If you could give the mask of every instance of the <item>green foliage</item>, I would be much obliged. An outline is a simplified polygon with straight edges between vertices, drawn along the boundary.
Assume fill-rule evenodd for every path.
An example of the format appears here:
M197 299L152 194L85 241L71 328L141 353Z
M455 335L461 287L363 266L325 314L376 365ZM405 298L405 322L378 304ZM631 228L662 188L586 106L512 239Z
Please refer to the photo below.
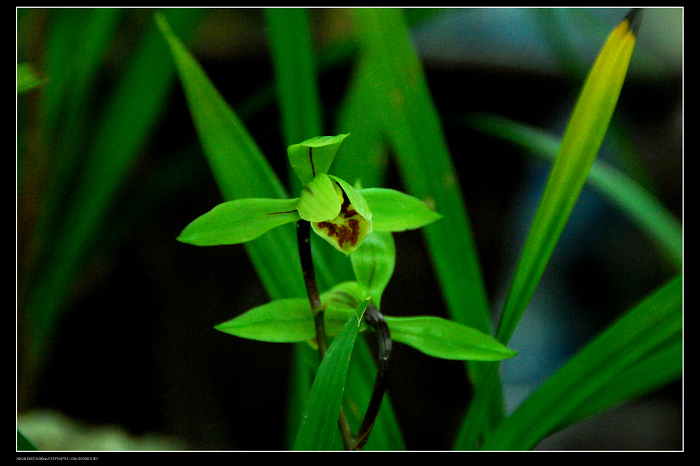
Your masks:
M197 24L199 9L165 9L141 38L124 74L117 77L114 91L102 100L98 119L91 119L87 104L100 83L97 71L124 12L110 8L54 12L41 69L29 63L17 63L17 99L41 95L38 146L49 150L47 197L40 202L31 249L42 274L20 271L20 362L26 375L35 373L49 354L57 322L66 306L66 292L74 283L91 247L114 245L131 219L119 219L118 229L106 220L145 139L162 114L162 105L177 72L202 148L224 201L189 224L176 239L195 245L243 244L271 300L215 327L219 331L251 340L297 344L288 417L290 445L297 449L338 449L337 424L341 404L354 428L359 422L356 412L369 399L376 370L367 344L357 334L373 335L361 316L369 301L391 315L385 318L394 340L436 358L469 361L465 366L475 393L456 439L455 449L530 449L547 436L601 411L675 381L682 375L682 224L650 192L618 170L595 159L613 114L633 50L640 16L636 12L624 19L609 37L586 80L562 140L521 123L491 115L471 116L469 126L515 143L553 161L553 167L515 271L496 333L492 332L488 299L460 184L422 66L412 46L407 19L420 10L352 9L353 38L315 51L308 9L265 9L264 14L275 78L274 85L253 97L277 98L291 171L289 180L279 180L270 166L273 154L265 155L182 41ZM507 346L538 285L584 183L598 190L655 241L678 275L632 308L573 357L506 418L496 362L517 355ZM450 320L431 316L405 317L384 296L399 257L392 233L422 228ZM315 232L334 247L313 239L314 260L330 348L320 365L309 353L317 334L301 274L293 223L301 219L310 221ZM353 60L353 72L332 131L325 131L316 73L329 65ZM366 449L392 450L406 447L389 396L385 399ZM365 222L358 244L348 247L330 233L343 227L353 212ZM380 187L391 155L408 194ZM18 198L23 199L26 161L18 148ZM143 195L151 209L164 194L153 188ZM18 450L33 448L18 430ZM67 209L57 207L68 198Z
M492 337L477 330L449 320L429 316L409 317L405 318L385 316L391 330L392 339L408 345L433 357L456 360L497 361L513 357L518 353L507 348Z
M368 203L370 211L373 212L373 229L380 231L403 231L422 227L444 217L442 215L430 209L427 205L416 198L397 191L383 188L370 188L359 190Z
M39 86L43 83L43 79L38 74L30 63L17 63L17 93L23 93Z
M353 349L363 315L369 301L363 301L358 308L356 314L350 316L342 329L333 342L320 365L309 395L309 400L301 421L294 445L293 450L332 450L337 432L337 426L338 414L342 400L346 377Z
M244 243L255 239L270 229L298 220L300 217L296 210L298 199L241 199L220 204L207 213L199 217L186 227L177 239L182 242L202 246Z
M316 159L312 144L290 146L289 159L304 185L300 207L301 216L313 221L336 215L341 198L338 187L353 201L367 205L367 214L375 229L395 231L422 226L440 218L419 199L426 200L440 211L448 225L441 229L439 221L426 229L428 241L448 302L457 322L429 317L407 318L387 317L393 338L436 357L490 361L511 357L516 354L488 335L487 311L484 305L469 306L472 314L464 314L457 302L484 303L483 288L477 278L474 289L461 286L465 277L479 277L467 220L437 119L432 108L420 67L405 39L407 29L394 10L356 10L363 64L368 74L375 73L374 86L368 90L382 110L377 121L387 133L396 151L406 182L416 197L377 188L356 191L338 177L317 177L329 169L338 146ZM532 294L590 169L608 125L622 85L635 39L630 16L614 31L589 75L567 130L517 270L496 336L504 343L509 339ZM275 301L216 327L231 334L274 341L303 341L314 335L312 318L302 299ZM395 249L389 235L376 237L358 250L358 258L352 261L357 280L357 296L349 293L344 312L328 307L328 321L335 330L357 300L381 295L393 269ZM334 424L339 404L338 381L325 380L325 384L334 384L331 395L321 395L318 375L312 389L313 401L308 406L294 448L331 448L333 435L325 428ZM474 448L489 419L499 419L496 366L472 366L477 384L477 396L467 417L457 444L458 448ZM610 402L594 403L600 408L619 400L619 395L604 381L583 392L579 403L560 404L557 416L538 430L528 427L540 421L534 413L517 417L524 432L536 432L527 438L540 439L569 419L586 412L585 404L596 390L607 391ZM648 358L672 358L673 352L655 350L653 345L647 350L633 351L635 358L609 367L610 382L638 364L646 367ZM324 378L333 373L344 382L351 347L343 346L342 364L324 366ZM485 446L532 447L533 443L506 444L502 432L509 423L501 422ZM354 341L359 325L341 329L334 343ZM549 385L563 394L566 386L555 375ZM583 359L591 364L591 371L605 370L584 352ZM315 425L327 426L320 430L310 428L308 415L313 417ZM465 274L455 273L455 263L466 265ZM643 346L659 339L646 335ZM271 324L275 316L289 325ZM461 325L460 321L476 323L476 328ZM431 153L430 162L419 153ZM663 332L663 342L673 334ZM453 257L463 257L466 261L455 261ZM636 322L632 312L628 321ZM650 306L646 300L640 307Z

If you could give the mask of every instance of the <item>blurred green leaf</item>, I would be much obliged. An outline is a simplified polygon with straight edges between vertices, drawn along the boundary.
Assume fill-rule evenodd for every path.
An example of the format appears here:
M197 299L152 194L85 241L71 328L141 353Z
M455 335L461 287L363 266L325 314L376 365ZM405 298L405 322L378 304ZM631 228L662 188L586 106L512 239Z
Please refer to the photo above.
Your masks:
M635 42L635 34L631 28L630 19L626 17L608 38L587 78L568 125L534 220L521 254L496 333L497 340L507 343L512 335L533 294L594 161L618 99ZM494 400L499 389L497 366L492 365L485 376L487 383L479 387L458 436L455 449L474 449L489 422L489 413L486 406Z
M445 218L428 226L424 229L433 261L450 313L454 320L487 333L490 331L489 308L476 252L459 184L445 140L439 116L432 100L420 62L413 49L407 25L401 11L397 9L357 8L353 12L361 54L362 66L366 66L367 91L374 97L373 113L386 135L397 158L402 177L410 194L434 207Z
M264 12L267 25L267 34L274 66L275 82L280 108L284 141L289 145L323 134L320 99L317 83L313 41L309 18L309 11L304 8L265 8Z
M157 14L156 21L169 46L181 80L198 135L213 174L225 200L248 198L288 198L286 191L258 147L236 115L218 92L194 58L171 30L163 16ZM290 274L285 271L301 269L296 247L296 240L293 230L283 226L272 230L257 239L245 243L246 250L270 296L274 299L305 296L302 274Z
M638 372L641 367L652 372L657 370L668 373L669 368L662 365L670 365L673 377L679 377L682 372L682 358L678 346L682 340L683 278L679 275L632 309L589 344L568 362L523 403L494 433L482 447L487 450L516 450L533 448L542 438L582 416L591 412L585 405L592 401L596 410L620 402L619 391L629 394L639 389L645 391L651 388L645 377L629 378L630 371ZM616 385L622 378L627 382L625 386Z
M430 316L406 317L397 317L385 316L393 340L406 344L430 356L443 359L462 360L497 361L513 357L517 354L490 336L477 330L449 320Z
M539 207L521 254L497 332L498 339L503 342L508 341L533 294L594 161L615 108L626 73L636 38L629 21L626 17L608 38L587 78L568 125L550 175Z
M341 331L330 346L321 364L315 377L294 445L294 450L332 450L338 429L337 423L348 369L353 349L360 325L361 318L369 301L363 301L357 309L357 313L349 318Z
M22 93L40 86L44 81L30 63L17 63L17 93Z
M17 451L37 451L37 449L32 442L27 439L18 429L17 432Z
M362 125L374 124L381 127L395 155L408 192L432 207L443 216L442 220L426 226L424 231L431 257L451 319L488 334L491 330L489 305L476 249L458 178L444 136L439 116L431 97L421 64L414 50L406 23L400 10L371 8L353 10L360 53L358 89L370 95L373 101L363 103L362 108L372 108ZM473 362L469 364L471 379L477 387L482 384L487 363ZM500 400L483 406L495 419L499 418L502 410Z
M152 128L172 80L174 69L156 29L152 27L143 38L124 75L120 77L99 118L89 123L92 138L84 142L69 119L56 139L68 141L53 153L52 158L67 163L68 169L58 164L54 180L63 186L52 185L45 206L47 218L37 220L35 241L53 246L43 257L36 283L22 290L28 291L25 317L20 328L30 347L20 355L25 358L30 376L36 371L53 339L52 333L61 311L66 304L66 292L70 287L89 248L94 245L95 233L106 220L118 189L122 186L137 152ZM117 9L90 9L77 13L82 20L86 20L85 27L78 27L72 8L59 13L58 32L51 31L50 36L58 35L55 49L49 47L44 72L52 78L43 89L42 129L48 132L56 131L58 115L66 101L76 112L82 112L97 75L96 71L121 10ZM196 25L199 12L188 9L169 9L166 13L177 29L186 35ZM87 153L78 177L73 171L80 154L72 144L78 143ZM69 206L58 209L62 189L70 193ZM53 73L73 60L77 61L75 73L69 73L65 70ZM53 223L49 218L59 219L54 229L47 226Z
M633 180L615 168L597 159L592 165L586 182L603 195L633 221L658 244L678 267L682 266L682 224L654 196ZM532 151L536 155L550 161L554 160L561 144L560 139L543 131L525 124L494 115L473 115L467 118L467 124L476 129L506 139Z

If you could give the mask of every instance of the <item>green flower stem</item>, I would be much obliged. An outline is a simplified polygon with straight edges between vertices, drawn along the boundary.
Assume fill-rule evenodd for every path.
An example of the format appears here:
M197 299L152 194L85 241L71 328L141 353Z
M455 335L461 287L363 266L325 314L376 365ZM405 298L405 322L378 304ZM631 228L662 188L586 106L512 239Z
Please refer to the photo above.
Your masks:
M319 293L312 259L310 243L310 232L311 230L309 221L299 220L297 223L297 239L301 265L303 275L306 289L314 319L316 334L316 338L320 357L322 361L327 351L328 345L324 317L324 312ZM350 450L354 449L355 444L355 440L341 404L339 414L338 423L345 449Z
M365 312L365 319L368 324L373 327L377 334L378 348L377 374L371 398L357 437L355 449L362 449L368 438L377 417L386 388L388 369L388 364L392 349L392 341L388 325L383 316L371 301Z

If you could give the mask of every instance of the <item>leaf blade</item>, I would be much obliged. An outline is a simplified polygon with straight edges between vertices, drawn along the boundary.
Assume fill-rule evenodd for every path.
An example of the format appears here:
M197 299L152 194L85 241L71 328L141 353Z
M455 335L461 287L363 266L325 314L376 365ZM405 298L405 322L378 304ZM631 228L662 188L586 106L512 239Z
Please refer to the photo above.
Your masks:
M384 316L389 326L393 340L406 344L426 354L437 358L455 360L498 361L515 356L518 353L506 347L492 337L473 328L462 325L453 321L430 316L406 317L398 317Z
M521 405L508 419L504 421L483 446L484 450L529 449L568 419L573 414L588 411L584 405L597 392L608 389L608 396L616 390L611 384L621 375L646 359L657 355L659 349L667 346L669 342L682 341L682 274L673 279L633 308L572 358ZM681 371L682 359L677 352L674 363L677 371Z
M411 229L417 229L443 218L442 215L429 208L426 204L417 198L395 190L382 188L370 188L360 190L366 201L372 214L373 222L373 229L380 231L403 231Z
M238 244L253 240L270 230L279 226L299 220L301 216L296 212L297 199L262 199L250 198L225 202L216 206L210 211L189 223L177 238L178 241L200 246L227 245Z
M594 161L616 105L635 43L635 36L630 27L630 19L626 17L610 35L588 75L568 125L558 154L551 171L542 199L521 254L496 335L504 343L509 340L537 285Z
M306 450L321 451L333 449L334 441L337 431L337 422L343 395L344 386L352 352L359 329L360 319L369 301L363 301L358 308L357 315L353 315L349 318L341 331L330 346L320 366L313 384L306 408L294 444L294 450Z

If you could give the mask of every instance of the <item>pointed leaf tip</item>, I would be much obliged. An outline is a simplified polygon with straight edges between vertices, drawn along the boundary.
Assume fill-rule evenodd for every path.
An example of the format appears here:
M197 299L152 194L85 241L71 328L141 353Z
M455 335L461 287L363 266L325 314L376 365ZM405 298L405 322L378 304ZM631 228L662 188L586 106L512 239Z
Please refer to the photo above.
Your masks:
M623 21L627 20L629 29L636 37L638 34L639 28L641 24L642 16L643 16L644 8L633 8L625 17Z

